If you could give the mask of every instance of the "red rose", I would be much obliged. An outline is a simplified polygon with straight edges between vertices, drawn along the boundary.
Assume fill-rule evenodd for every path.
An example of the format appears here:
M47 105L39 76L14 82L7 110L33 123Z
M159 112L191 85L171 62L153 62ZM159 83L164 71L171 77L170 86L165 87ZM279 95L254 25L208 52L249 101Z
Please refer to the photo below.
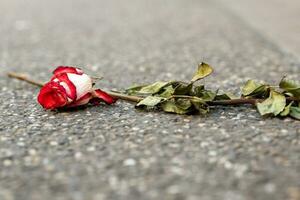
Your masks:
M91 77L86 74L79 68L63 66L59 66L53 73L54 74L50 81L42 87L38 96L38 102L46 109L54 109L64 107L73 107L77 106L84 105L90 102L97 103L100 101L104 101L105 103L110 104L114 103L116 100L112 97L99 89L95 90L92 87L93 83Z

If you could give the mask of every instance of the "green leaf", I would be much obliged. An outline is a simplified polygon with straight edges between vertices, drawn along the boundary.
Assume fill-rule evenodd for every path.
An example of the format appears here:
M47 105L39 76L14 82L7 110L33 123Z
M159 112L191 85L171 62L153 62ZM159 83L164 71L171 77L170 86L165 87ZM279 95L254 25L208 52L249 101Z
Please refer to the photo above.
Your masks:
M252 80L248 80L244 86L243 85L242 92L242 96L247 97L259 97L264 98L268 93L268 86L266 85L260 84Z
M155 94L161 91L163 87L164 87L170 82L165 82L159 81L154 83L150 85L148 85L146 86L141 88L138 92L138 93L143 94Z
M208 90L204 90L203 92L196 95L198 97L204 100L205 101L213 101L215 98L217 94L217 92L215 92Z
M272 114L275 116L276 116L281 113L284 109L286 104L286 100L285 96L275 91L271 91L269 98L268 98L264 101L261 103L257 103L257 108L261 115Z
M192 105L190 101L191 100L185 99L179 99L177 100L174 99L166 101L161 104L161 108L166 112L174 113L179 114L186 114L191 112L191 109L190 109Z
M138 107L144 106L153 107L159 104L160 103L162 103L160 102L166 98L154 96L149 96L145 98L136 105Z
M198 65L198 69L196 73L194 75L191 81L192 82L194 82L204 78L207 76L208 76L213 72L213 68L209 65L203 62L202 63Z
M134 86L133 86L125 90L125 93L131 95L137 94L142 88L148 86L146 85L136 85Z
M281 81L279 85L281 89L282 89L288 93L292 94L295 97L300 97L300 83L292 80L288 80L284 77Z
M289 115L291 106L292 106L293 102L292 101L289 105L285 106L284 110L280 113L280 116L284 117L285 116Z
M193 96L197 96L201 95L201 93L205 90L205 86L204 85L201 85L197 86L193 86L193 87L190 91L189 95Z
M163 91L158 95L161 97L169 98L170 97L174 94L175 90L172 85L170 85L168 86L163 88Z
M174 101L176 101L176 105L181 108L185 110L189 109L192 105L190 100L188 99L182 98L178 98Z
M207 114L209 111L209 106L204 102L206 101L198 100L192 99L194 100L191 100L192 103L196 110L200 112L199 113L203 114Z
M207 101L211 101L215 99L216 96L218 91L214 92L210 90L206 90L204 86L205 85L201 85L199 86L195 86L192 91L191 91L189 95L192 96L198 97L202 99L203 100Z
M296 119L300 120L300 107L296 107L292 106L290 109L290 116Z
M184 83L176 83L174 94L177 95L186 95L190 94L193 87L193 85L191 82L190 84Z

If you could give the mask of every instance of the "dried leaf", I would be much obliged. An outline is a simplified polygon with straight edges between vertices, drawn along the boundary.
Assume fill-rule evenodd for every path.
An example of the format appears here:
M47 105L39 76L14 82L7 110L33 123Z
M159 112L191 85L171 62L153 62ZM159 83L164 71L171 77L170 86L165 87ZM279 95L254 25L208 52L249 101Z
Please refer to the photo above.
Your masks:
M204 78L207 76L208 76L213 72L213 68L209 65L203 62L202 63L198 65L198 69L196 73L194 75L191 81L192 82L194 82Z
M146 94L155 94L161 91L161 89L167 85L168 83L169 82L165 82L159 81L160 82L155 82L155 83L142 88L139 92L139 93Z
M204 85L194 85L194 82L202 79L210 75L213 71L212 67L205 63L200 63L197 70L190 83L179 81L171 81L167 82L163 81L159 81L149 85L134 86L126 90L126 94L135 95L144 98L143 100L138 103L136 107L147 109L159 108L167 112L179 114L187 114L198 113L205 114L209 112L209 108L210 102L214 102L217 104L225 105L227 101L221 102L215 102L216 101L239 99L240 98L230 93L218 94L218 91L207 90ZM264 99L264 101L256 104L257 108L261 115L290 116L300 120L300 102L296 99L292 102L286 105L288 97L300 97L300 83L295 81L289 80L283 78L280 83L281 92L276 91L274 86L258 83L252 80L248 80L242 88L242 98ZM240 99L237 103L244 101ZM233 103L236 101L232 101L227 104Z
M266 85L260 84L252 80L248 80L244 86L243 85L242 91L242 95L245 97L258 97L263 98L267 96L268 92L268 86Z
M138 90L135 92L138 94L146 94L150 95L151 94L155 94L161 91L162 88L166 86L169 82L165 82L160 81L153 83L153 84L142 87Z
M299 97L300 99L300 83L292 80L288 80L284 77L281 81L279 85L281 89L282 89L288 93L292 94L292 96L297 97Z
M292 101L289 105L285 106L284 110L280 113L280 116L284 117L289 115L291 106L292 106L293 102Z
M207 114L209 111L209 107L205 102L205 101L194 99L192 100L191 101L196 110L200 112L199 113L203 114Z
M154 96L149 96L145 98L136 105L138 107L145 106L149 107L153 107L159 104L160 102L161 104L161 101L165 99L165 98Z
M181 98L177 98L175 101L177 106L185 110L189 109L192 105L190 100L189 99Z
M188 95L190 94L193 87L193 84L189 83L191 84L183 83L177 83L175 87L175 89L174 94L177 95Z
M189 94L192 96L196 96L201 94L205 89L205 86L204 85L200 85L198 86L193 86L193 87L190 92Z
M275 91L271 91L269 98L268 98L264 101L261 103L257 103L257 108L261 115L272 114L275 116L276 116L281 113L284 109L286 104L286 100L285 96Z
M175 90L172 85L171 85L164 87L163 90L159 95L161 97L169 98L170 97L175 93Z
M217 95L217 92L215 92L208 90L204 90L203 92L196 95L198 97L205 101L213 101Z
M177 100L174 99L166 101L161 104L161 108L166 112L174 113L179 114L187 114L191 112L191 109L190 109L192 105L190 101L191 100L185 99L179 99Z
M193 90L191 90L190 95L191 96L199 97L200 98L205 101L212 101L214 100L216 96L218 91L214 92L210 90L206 90L204 86L205 85L202 85L198 86L194 86Z
M300 107L296 107L292 106L290 109L290 116L296 119L300 120Z
M125 90L125 93L131 95L138 94L139 92L142 88L148 86L146 85L135 85L137 86L133 86Z

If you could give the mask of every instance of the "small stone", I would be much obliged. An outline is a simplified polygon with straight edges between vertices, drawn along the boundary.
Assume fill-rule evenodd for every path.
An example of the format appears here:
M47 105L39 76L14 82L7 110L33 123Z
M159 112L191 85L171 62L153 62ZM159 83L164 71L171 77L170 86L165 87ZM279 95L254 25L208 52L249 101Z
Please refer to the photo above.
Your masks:
M17 145L20 146L25 146L25 143L23 142L18 142Z
M0 142L1 140L3 142L8 140L10 138L3 136L1 136L0 138Z
M75 155L75 159L79 159L78 160L82 158L82 153L80 152L76 152Z
M190 120L189 119L185 119L182 121L186 122L190 122Z
M50 141L50 145L53 146L57 146L58 145L57 141Z
M276 189L276 185L273 184L273 183L269 183L265 185L264 188L267 193L273 193Z
M31 156L32 154L32 156L37 154L36 150L34 149L29 149L28 152Z
M6 159L3 161L3 165L7 167L12 165L12 161L8 159Z
M123 162L124 166L132 166L136 165L136 161L134 159L130 158L127 159Z
M128 111L129 109L129 107L124 107L123 110Z
M167 192L170 194L176 194L180 193L180 187L176 185L173 185L167 188Z
M91 146L87 148L87 151L91 152L95 151L95 147L93 146Z
M203 149L204 148L210 145L209 144L208 142L201 142L200 145Z
M133 131L137 131L141 129L138 127L133 127L132 129Z
M209 156L216 156L217 154L217 152L215 151L210 151L208 152Z
M204 127L205 125L205 123L199 123L198 126L200 127Z
M188 124L187 124L183 126L183 128L188 129L190 129L190 125Z
M285 133L284 134L288 133L288 130L284 129L281 129L281 133Z

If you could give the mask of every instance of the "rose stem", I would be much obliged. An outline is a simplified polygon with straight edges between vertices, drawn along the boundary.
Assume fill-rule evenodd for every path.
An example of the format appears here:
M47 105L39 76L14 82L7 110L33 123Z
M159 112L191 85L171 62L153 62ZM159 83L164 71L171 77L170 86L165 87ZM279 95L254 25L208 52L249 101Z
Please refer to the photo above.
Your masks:
M239 98L241 99L223 100L219 100L207 102L210 105L235 105L248 104L257 105L255 104L264 101L264 99L251 99ZM22 74L11 72L10 71L7 75L11 78L13 78L21 80L31 84L34 85L41 87L45 84L44 83L30 79L26 76ZM142 97L127 95L115 92L109 91L104 91L107 93L112 96L117 98L120 99L133 102L138 102L144 99ZM300 101L300 99L293 97L287 97L286 99L289 101ZM187 96L185 97L189 97L191 96Z
M119 99L121 99L127 101L135 102L137 103L141 101L142 100L144 99L142 97L127 95L123 94L110 91L103 91L110 95Z
M266 99L252 99L240 98L238 99L224 100L220 100L208 101L207 104L212 105L232 105L249 104L256 105L256 104L264 101ZM194 98L198 99L200 98L191 96L184 95L174 95L170 97L171 99L175 98L179 98L196 99ZM300 101L300 99L295 97L287 97L286 100L289 101Z
M44 83L37 81L29 79L28 77L22 74L14 73L15 72L10 72L6 74L11 78L13 78L21 80L36 86L42 87L44 84Z

